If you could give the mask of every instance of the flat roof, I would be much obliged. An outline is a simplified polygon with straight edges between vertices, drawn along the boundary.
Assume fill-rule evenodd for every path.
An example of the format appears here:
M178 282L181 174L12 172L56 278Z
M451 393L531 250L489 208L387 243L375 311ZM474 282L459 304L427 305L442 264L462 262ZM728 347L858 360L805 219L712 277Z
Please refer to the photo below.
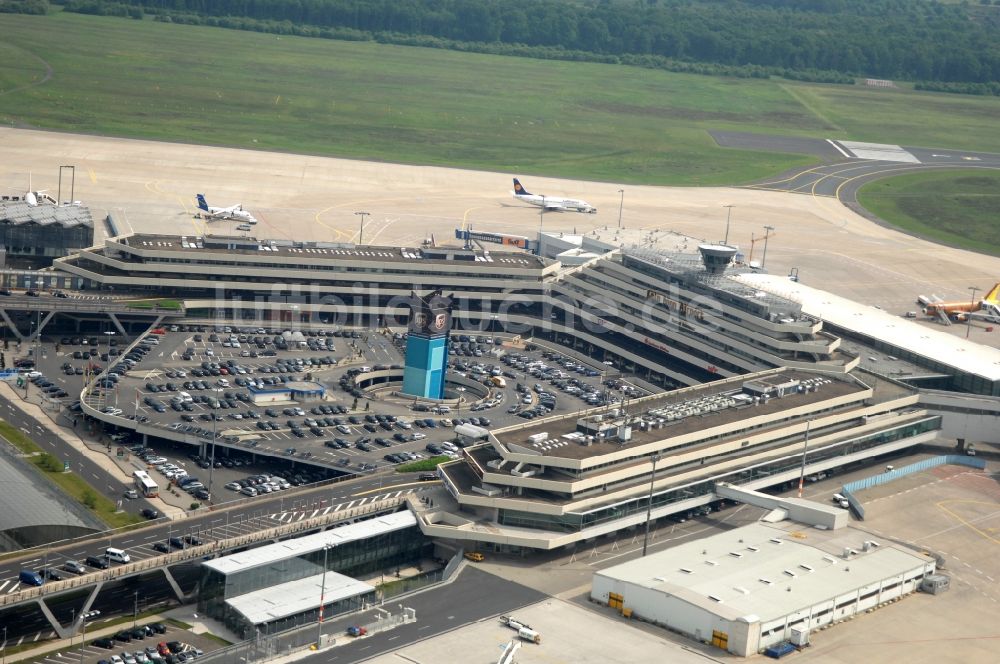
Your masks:
M366 520L306 536L287 540L203 562L202 565L227 575L256 567L322 550L326 545L339 546L349 542L367 539L381 534L411 527L417 524L415 516L408 510L403 511Z
M468 250L457 247L413 247L356 245L352 243L307 242L249 237L189 236L145 234L108 238L107 243L123 244L136 249L163 251L222 253L229 255L263 256L372 261L382 263L388 261L406 263L430 262L474 265L478 267L515 268L544 268L552 262L529 253L508 251ZM231 247L219 246L231 241ZM206 239L212 246L205 246Z
M895 578L906 572L933 562L930 558L902 549L862 531L849 528L836 531L823 531L798 524L770 524L759 522L684 544L601 571L595 574L675 596L730 619L754 616L764 623L886 579ZM844 545L859 553L845 560L842 556ZM879 545L864 553L864 540L875 540Z
M888 312L844 298L822 290L791 281L785 276L749 273L738 276L740 280L757 288L792 299L800 303L804 312L840 328L869 337L887 345L913 353L929 361L950 366L961 372L982 377L990 381L1000 381L1000 350L932 329Z
M327 390L322 384L314 381L291 381L274 385L267 385L263 387L248 386L247 389L252 393L275 393L288 392L313 393L323 393Z
M253 624L259 624L301 613L318 607L321 591L324 598L324 605L365 594L374 592L375 588L369 584L332 571L262 589L226 600L226 604L237 610Z
M561 438L576 431L580 414L571 414L515 429L508 428L494 435L503 446L517 445L541 455L561 458L582 459L608 454L622 449L651 443L725 424L736 424L747 417L749 406L724 408L672 421L663 427L642 431L636 426L632 426L630 441L624 444L616 440L596 441L588 446ZM830 382L818 385L815 391L790 394L781 398L776 398L752 408L754 416L776 413L854 393L861 393L867 388L850 376L839 376L789 369L784 369L772 374L784 381L796 380L803 381L819 377L825 378ZM704 397L741 390L743 384L761 379L760 373L731 378L724 383L715 382L646 398L628 407L630 418L655 410L688 402ZM535 445L528 441L530 435L548 433L548 439Z

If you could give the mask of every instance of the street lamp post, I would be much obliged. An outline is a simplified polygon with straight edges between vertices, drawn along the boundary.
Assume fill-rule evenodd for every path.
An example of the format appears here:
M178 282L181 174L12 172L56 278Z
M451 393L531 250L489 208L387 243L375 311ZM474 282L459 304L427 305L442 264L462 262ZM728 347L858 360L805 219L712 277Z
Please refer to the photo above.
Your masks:
M81 617L82 635L80 652L79 653L79 660L80 664L83 664L84 652L84 648L86 645L85 636L86 638L86 628L87 620L99 615L101 611L95 610L84 613Z
M5 664L5 656L7 637L7 626L4 626L3 629L4 634L2 646L2 649L0 649L0 664Z
M966 339L968 339L970 334L971 329L972 315L975 308L976 296L977 291L979 290L978 287L971 286L967 288L972 292L970 307L970 311L968 315L967 320Z
M133 622L133 629L136 629L137 625L137 620L138 598L138 591L134 591L134 599Z
M731 204L727 204L722 207L727 208L727 217L725 238L723 244L728 245L728 240L730 228L731 211L734 206Z
M764 270L766 266L766 257L769 237L774 228L773 226L765 225L764 227L766 232L764 239L764 247L762 259L761 264L761 269Z
M645 530L642 552L642 557L646 556L650 530L651 512L656 465L660 458L659 454L652 456L652 466L649 489Z
M321 647L323 616L324 618L325 586L325 579L327 571L328 559L328 551L333 547L329 544L324 544L324 553L321 586L320 604L318 611L317 636L316 645L317 649Z
M623 208L624 190L619 188L618 192L620 195L620 202L619 213L618 228L621 229L622 227L622 216Z
M363 229L365 222L365 218L371 214L366 211L358 211L353 214L361 217L361 222L359 232L359 239L358 243L359 245L363 244Z
M211 501L213 483L214 467L214 456L217 437L218 405L213 410L213 425L210 454L209 481L208 487L209 501ZM222 392L221 388L215 390L216 394L217 395ZM214 403L218 404L218 395Z

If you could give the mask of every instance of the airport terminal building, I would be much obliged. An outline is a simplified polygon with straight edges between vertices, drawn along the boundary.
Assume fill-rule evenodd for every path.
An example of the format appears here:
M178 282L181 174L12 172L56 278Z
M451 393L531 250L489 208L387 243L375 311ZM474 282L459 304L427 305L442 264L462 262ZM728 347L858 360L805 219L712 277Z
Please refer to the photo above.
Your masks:
M417 507L422 530L429 536L460 542L479 542L496 550L513 552L572 546L602 535L639 526L647 520L647 509L653 519L689 512L718 500L716 484L725 483L748 489L766 488L797 480L805 453L807 473L832 472L934 439L941 427L941 418L919 407L917 389L861 371L845 374L786 368L764 371L638 399L623 405L532 421L489 435L487 443L466 448L464 458L438 467L438 472L453 501L428 510Z
M324 599L324 614L327 618L362 606L377 591L374 586L355 577L395 566L400 567L420 560L432 545L421 533L412 514L402 511L232 554L203 562L197 609L219 620L235 633L250 639L255 633L272 634L300 625L316 622L322 593Z
M720 247L704 249L699 253L670 252L640 247L610 249L577 265L563 266L558 260L517 252L449 247L408 248L218 236L129 235L106 239L103 244L57 260L57 268L82 280L88 289L159 294L183 299L187 315L285 323L328 322L354 326L403 329L407 322L411 292L423 293L446 285L454 295L453 331L501 331L571 347L666 388L690 386L784 365L844 373L855 366L858 358L840 350L839 339L823 330L823 321L803 313L801 306L789 299L768 295L733 278L743 269L711 257Z

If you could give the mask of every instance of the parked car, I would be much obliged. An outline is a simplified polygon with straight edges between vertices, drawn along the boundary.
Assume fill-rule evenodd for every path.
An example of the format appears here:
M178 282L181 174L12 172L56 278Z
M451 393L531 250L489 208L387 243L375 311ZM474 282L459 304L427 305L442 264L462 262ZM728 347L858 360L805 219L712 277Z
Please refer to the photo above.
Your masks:
M63 564L63 569L70 572L77 574L85 574L89 572L82 564L77 561L73 560L69 560Z
M103 557L93 556L89 556L85 559L85 563L90 566L99 569L107 569L109 566L107 559Z
M113 649L115 646L115 642L113 638L107 637L102 637L92 641L91 645L94 646L106 649Z
M37 572L45 579L54 581L58 581L63 580L64 577L57 570L53 568L43 568Z

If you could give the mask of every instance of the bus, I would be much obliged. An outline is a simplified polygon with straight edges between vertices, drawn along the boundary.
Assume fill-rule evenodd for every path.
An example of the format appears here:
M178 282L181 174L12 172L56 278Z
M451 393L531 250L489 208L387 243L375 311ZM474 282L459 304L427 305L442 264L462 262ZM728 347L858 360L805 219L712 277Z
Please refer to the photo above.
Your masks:
M152 498L158 496L158 486L155 481L151 479L146 471L138 470L133 472L133 476L136 489L145 497Z

